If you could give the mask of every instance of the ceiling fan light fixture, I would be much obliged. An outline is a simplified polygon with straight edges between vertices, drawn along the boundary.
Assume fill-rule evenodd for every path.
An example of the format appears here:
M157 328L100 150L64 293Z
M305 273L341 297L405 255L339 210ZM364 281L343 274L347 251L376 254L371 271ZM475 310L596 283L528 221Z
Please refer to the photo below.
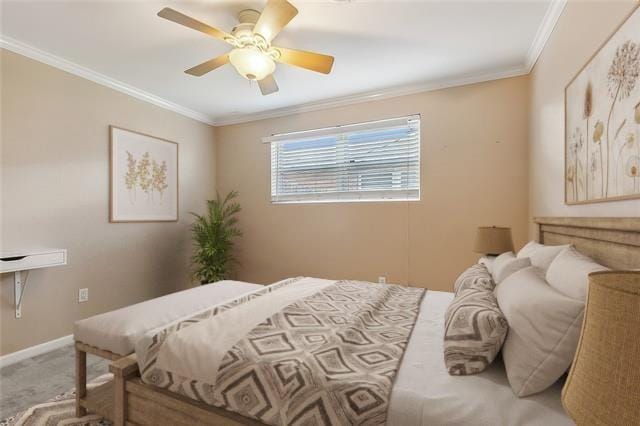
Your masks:
M276 66L274 60L268 55L263 52L259 49L252 47L243 47L234 49L229 54L229 60L239 74L250 80L261 80L274 72Z

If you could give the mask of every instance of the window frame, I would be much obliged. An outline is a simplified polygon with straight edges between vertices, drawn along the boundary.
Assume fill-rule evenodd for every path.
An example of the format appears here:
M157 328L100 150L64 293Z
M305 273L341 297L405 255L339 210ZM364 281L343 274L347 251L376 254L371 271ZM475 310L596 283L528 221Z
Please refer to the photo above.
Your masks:
M422 162L421 119L420 113L411 115L343 125L271 135L262 139L263 143L269 144L269 195L271 204L304 204L337 203L382 202L421 202L422 188L422 181L421 170ZM391 189L360 191L337 191L321 193L301 194L274 195L274 151L276 144L280 143L312 141L320 138L339 135L344 138L344 135L359 131L363 132L368 130L385 129L382 123L389 123L388 128L392 128L394 122L399 123L404 119L408 123L413 120L418 122L417 129L417 167L415 171L417 178L417 188L413 189L395 190ZM394 175L399 171L390 171L392 181L397 179Z

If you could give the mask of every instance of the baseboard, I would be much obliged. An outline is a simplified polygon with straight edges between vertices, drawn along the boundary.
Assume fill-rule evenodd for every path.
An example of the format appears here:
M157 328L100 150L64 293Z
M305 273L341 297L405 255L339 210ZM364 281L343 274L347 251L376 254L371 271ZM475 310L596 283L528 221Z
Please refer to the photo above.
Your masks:
M27 348L5 355L0 356L0 368L7 366L32 357L54 350L73 343L73 335L69 335Z

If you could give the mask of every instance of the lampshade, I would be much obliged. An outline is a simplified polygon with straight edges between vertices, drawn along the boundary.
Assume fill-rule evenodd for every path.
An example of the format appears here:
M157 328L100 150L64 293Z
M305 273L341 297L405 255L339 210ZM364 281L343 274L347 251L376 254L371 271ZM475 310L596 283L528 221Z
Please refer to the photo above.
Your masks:
M233 49L229 54L229 59L231 63L242 76L250 80L261 80L274 72L275 68L275 64L272 58L257 48L248 46L250 47L246 47Z
M478 227L474 249L475 252L479 253L495 255L514 250L510 227Z
M566 411L578 425L626 425L639 424L640 420L640 271L636 272L597 272L589 275L589 289L582 331L576 355L567 380L562 392L562 401Z

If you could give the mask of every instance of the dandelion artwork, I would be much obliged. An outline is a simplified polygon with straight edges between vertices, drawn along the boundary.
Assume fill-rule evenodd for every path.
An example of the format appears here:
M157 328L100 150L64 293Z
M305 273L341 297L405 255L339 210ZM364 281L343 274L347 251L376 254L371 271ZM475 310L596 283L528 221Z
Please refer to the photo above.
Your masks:
M616 200L640 198L640 8L633 13L566 87L565 94L565 198L566 204L576 204Z
M178 147L176 143L135 132L111 126L111 222L152 221L176 221L178 217Z

